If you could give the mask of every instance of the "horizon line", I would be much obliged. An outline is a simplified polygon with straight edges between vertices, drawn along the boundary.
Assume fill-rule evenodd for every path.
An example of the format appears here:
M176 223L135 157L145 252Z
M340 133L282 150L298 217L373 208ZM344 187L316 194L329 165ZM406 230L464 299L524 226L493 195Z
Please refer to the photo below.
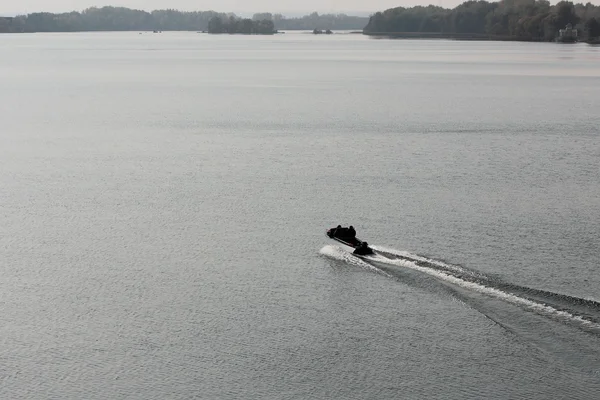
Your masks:
M106 5L102 6L94 6L81 9L56 11L39 10L35 11L22 11L18 12L12 11L4 12L0 12L0 17L15 17L25 15L40 13L61 14L75 12L81 13L87 9L96 8L100 9L105 7L122 8L148 12L166 10L172 10L180 12L214 12L224 14L234 14L238 16L252 16L255 14L260 14L269 13L273 15L280 14L286 18L296 18L310 15L314 13L321 15L334 15L343 14L352 17L368 17L380 11L357 11L331 10L295 11L291 10L283 12L279 11L221 11L213 9L193 9L159 8L155 8L151 9L145 8Z

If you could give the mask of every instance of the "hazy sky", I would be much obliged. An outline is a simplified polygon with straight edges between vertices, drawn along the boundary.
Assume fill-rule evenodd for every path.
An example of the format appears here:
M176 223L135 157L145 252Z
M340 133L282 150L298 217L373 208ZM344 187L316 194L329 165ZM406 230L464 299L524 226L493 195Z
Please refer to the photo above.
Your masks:
M182 10L208 10L242 12L259 12L263 11L289 13L304 13L313 11L324 12L373 12L399 6L406 6L434 4L446 7L452 7L462 2L462 0L323 0L0 0L0 13L27 13L41 11L57 12L74 10L78 11L93 6L113 5L148 10L170 8Z

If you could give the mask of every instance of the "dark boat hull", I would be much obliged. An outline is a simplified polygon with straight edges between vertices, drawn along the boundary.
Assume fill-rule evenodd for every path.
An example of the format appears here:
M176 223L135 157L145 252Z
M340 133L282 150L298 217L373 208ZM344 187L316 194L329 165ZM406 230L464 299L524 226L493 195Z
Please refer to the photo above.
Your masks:
M353 254L360 257L363 256L373 255L374 251L369 247L361 248L363 241L355 237L353 238L348 238L346 237L342 238L334 235L332 232L332 228L325 233L328 237L340 243L349 248L348 250Z

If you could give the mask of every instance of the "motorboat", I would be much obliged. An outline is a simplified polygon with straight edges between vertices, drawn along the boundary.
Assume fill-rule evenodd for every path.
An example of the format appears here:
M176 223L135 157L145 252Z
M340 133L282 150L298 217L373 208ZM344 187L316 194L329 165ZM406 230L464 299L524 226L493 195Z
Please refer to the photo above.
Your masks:
M352 254L359 256L364 256L373 255L374 253L373 249L371 249L366 241L362 241L356 237L356 232L352 225L346 228L339 225L335 228L327 229L326 235L330 238L340 243L345 246L351 248L347 250L352 251Z

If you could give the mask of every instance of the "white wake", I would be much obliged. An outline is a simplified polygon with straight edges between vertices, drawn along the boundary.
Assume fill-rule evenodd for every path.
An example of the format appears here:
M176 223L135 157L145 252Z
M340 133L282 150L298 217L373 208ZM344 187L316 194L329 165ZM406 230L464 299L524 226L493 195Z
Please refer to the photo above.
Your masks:
M320 250L320 254L321 254L330 258L346 262L346 263L357 266L366 270L380 274L389 278L393 278L393 276L382 270L372 265L353 255L347 251L337 246L331 245L326 245Z
M370 258L375 262L407 268L421 272L466 289L500 299L507 302L520 306L533 311L539 314L554 317L558 319L577 323L589 328L600 330L600 324L589 321L579 316L555 308L545 304L540 303L491 287L478 283L467 281L454 276L448 273L432 268L421 266L412 261L397 259L392 259L379 255ZM413 258L414 256L407 253L388 249L382 250L390 254L403 255ZM382 248L373 246L375 250ZM447 267L447 264L443 263L442 267Z
M374 250L396 256L404 257L409 258L413 260L426 262L430 264L438 266L444 269L453 271L461 273L466 273L471 275L475 275L473 272L460 267L455 265L444 263L444 262L424 257L405 251L401 251L389 248L382 246L371 246Z

